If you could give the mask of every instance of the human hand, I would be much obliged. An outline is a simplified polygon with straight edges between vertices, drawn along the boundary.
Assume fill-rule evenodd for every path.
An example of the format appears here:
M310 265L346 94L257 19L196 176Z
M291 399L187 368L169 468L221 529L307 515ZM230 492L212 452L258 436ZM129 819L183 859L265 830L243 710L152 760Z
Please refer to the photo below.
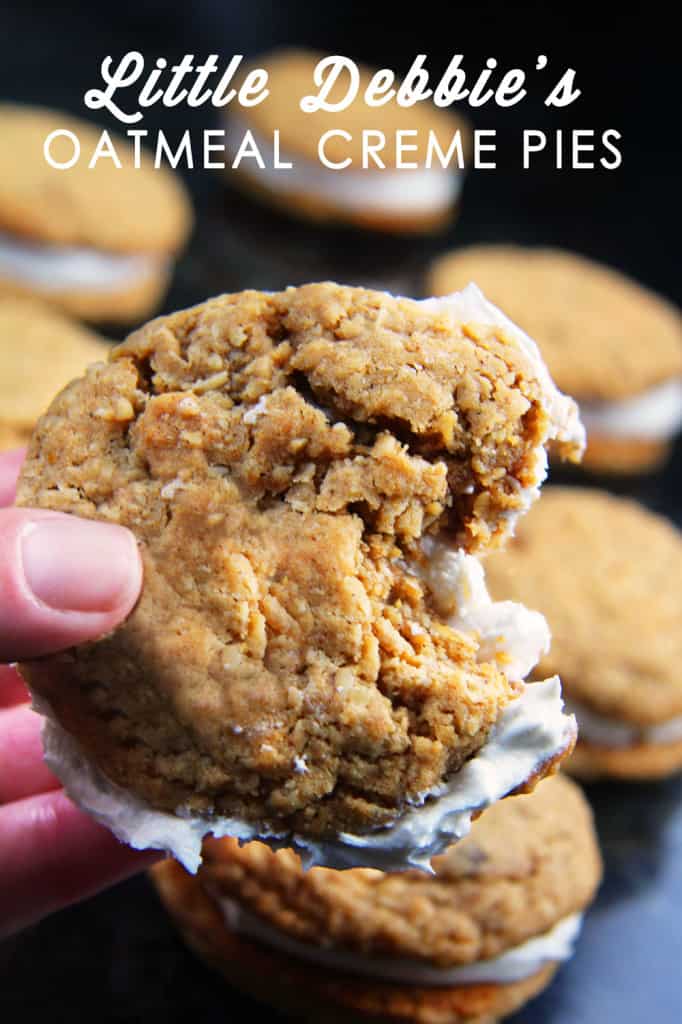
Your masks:
M56 512L13 507L15 486L24 452L0 453L0 663L33 658L103 635L124 619L136 602L142 582L141 561L133 535L119 526L82 520ZM28 693L14 667L0 664L0 938L36 921L54 911L85 898L151 864L159 854L138 853L119 843L113 835L77 809L44 763L40 738L40 717L30 709Z

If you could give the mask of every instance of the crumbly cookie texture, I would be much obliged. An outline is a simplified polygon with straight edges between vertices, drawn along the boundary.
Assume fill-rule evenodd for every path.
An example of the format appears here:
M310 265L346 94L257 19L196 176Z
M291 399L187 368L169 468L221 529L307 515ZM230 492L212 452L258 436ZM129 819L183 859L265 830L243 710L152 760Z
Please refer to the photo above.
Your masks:
M510 984L480 984L446 988L423 987L375 981L299 961L227 930L220 912L202 886L175 861L167 859L154 868L153 877L162 902L175 920L189 946L224 976L231 985L253 997L296 1015L297 1019L316 1022L321 1019L350 1024L362 1021L386 1024L492 1024L517 1009L547 986L558 966L552 963L530 977Z
M682 575L682 537L672 524L632 501L594 490L550 487L522 524L506 551L486 559L487 578L493 597L524 601L545 613L552 632L552 647L536 669L539 679L549 672L560 672L566 695L607 717L642 727L660 724L682 714L682 680L678 669L682 655L682 595L679 584Z
M452 773L481 747L502 709L518 692L496 658L480 658L477 636L448 627L434 607L427 585L409 566L423 557L423 535L447 530L455 543L472 549L487 547L504 535L538 483L538 455L545 440L559 429L549 418L560 396L549 389L529 351L503 326L455 323L445 304L421 304L366 290L321 283L270 295L256 292L227 295L146 325L60 394L37 426L19 486L19 502L127 524L138 536L146 573L142 597L128 621L109 638L21 667L28 681L105 775L161 811L227 815L312 835L368 829L385 823ZM565 447L574 452L580 442L563 433Z
M257 841L240 847L234 839L207 840L198 880L213 898L234 900L269 924L299 941L378 957L397 956L445 968L492 958L550 930L558 921L584 909L593 896L601 875L600 859L589 807L577 785L560 775L541 782L532 794L508 798L491 807L474 825L471 833L434 861L435 877L416 872L385 873L361 868L342 872L317 867L304 872L296 855L288 850L274 852Z
M429 295L445 295L473 281L536 341L557 384L581 401L604 401L626 399L671 378L682 376L682 322L679 311L672 304L613 269L563 250L499 245L467 247L444 256L432 266L426 284Z
M41 242L59 245L86 246L105 251L129 253L171 254L182 245L190 228L192 216L188 197L179 179L169 170L154 168L151 158L143 154L140 168L133 167L133 148L113 133L111 138L124 167L118 169L112 159L101 158L92 169L88 165L102 133L89 123L53 110L10 104L0 104L0 136L4 140L0 152L0 231ZM48 135L57 128L73 132L81 142L81 160L72 167L61 170L51 167L44 158L43 145ZM56 139L50 151L56 160L66 161L73 155L73 144L65 139Z
M54 394L74 377L84 372L88 364L108 357L109 347L100 336L34 300L13 298L0 298L0 444L9 447L14 443L26 443L38 418L47 408Z

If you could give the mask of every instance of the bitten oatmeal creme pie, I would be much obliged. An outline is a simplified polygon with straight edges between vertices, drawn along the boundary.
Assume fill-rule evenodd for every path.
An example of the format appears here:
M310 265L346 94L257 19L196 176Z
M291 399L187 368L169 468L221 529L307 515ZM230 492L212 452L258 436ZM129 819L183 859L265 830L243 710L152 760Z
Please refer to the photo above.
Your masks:
M60 394L37 426L19 484L19 502L127 525L139 539L146 579L138 606L119 630L95 643L21 666L36 700L53 721L45 737L50 761L76 800L133 845L160 846L196 868L202 835L211 832L298 846L312 862L332 864L422 864L468 828L473 813L552 770L575 743L574 719L563 715L558 679L525 688L522 681L549 643L543 616L488 597L480 563L473 555L502 541L539 492L549 442L578 458L584 438L573 401L557 392L533 343L472 287L460 295L421 303L359 288L315 283L273 294L251 291L217 298L144 326Z

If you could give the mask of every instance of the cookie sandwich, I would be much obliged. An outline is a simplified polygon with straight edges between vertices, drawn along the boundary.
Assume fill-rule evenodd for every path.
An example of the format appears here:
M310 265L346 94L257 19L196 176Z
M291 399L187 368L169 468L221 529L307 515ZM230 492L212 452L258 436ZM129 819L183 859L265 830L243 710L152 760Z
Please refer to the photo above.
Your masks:
M627 779L654 779L682 769L682 682L680 678L682 599L682 537L673 525L634 502L594 490L551 487L521 525L505 553L494 554L485 563L492 595L526 602L545 613L552 633L552 645L535 670L537 675L560 672L568 707L578 716L579 741L567 769L582 776L612 776Z
M590 810L578 787L561 775L542 782L533 793L500 802L475 823L470 834L434 861L432 877L414 871L390 874L360 869L342 872L317 867L305 873L292 851L274 852L257 842L240 847L233 839L207 841L204 862L196 877L170 859L154 867L152 876L162 901L192 948L239 989L274 1006L313 1019L437 1022L444 1024L487 1022L509 1015L547 986L561 963L571 956L585 912L600 881L601 863Z
M258 64L269 72L268 97L257 105L229 113L226 122L226 144L231 158L227 164L228 179L291 214L311 220L341 222L375 230L400 233L427 232L443 226L453 217L459 202L470 144L469 124L448 110L421 103L402 108L393 100L378 106L367 105L364 95L375 71L361 65L355 98L346 109L334 111L301 109L301 101L316 92L314 74L322 54L304 50L280 50L259 58ZM341 104L348 91L348 74L341 73L329 92L327 103ZM234 165L247 131L257 148L261 159L241 159ZM375 158L368 153L369 143L379 147ZM396 132L407 148L403 152L396 143ZM447 157L444 167L439 152Z
M46 409L55 393L75 376L81 374L90 363L107 360L109 346L99 335L49 307L31 299L0 297L0 450L26 445L38 418Z
M577 399L589 439L583 464L594 471L628 473L652 470L664 461L682 424L682 322L678 308L617 271L572 253L553 249L492 245L463 248L441 258L431 267L426 284L429 294L447 294L473 280L536 340L557 384Z
M0 295L36 296L87 320L116 323L138 322L155 311L165 290L175 258L188 236L192 218L188 195L177 177L165 168L154 168L152 160L142 153L140 167L135 168L133 147L112 134L117 160L102 155L91 168L101 134L95 127L61 112L0 103L0 134L4 142L0 150ZM80 158L65 170L50 165L44 154L45 139L56 130L70 132L80 143ZM64 134L49 144L53 161L66 164L74 158L74 141Z
M473 287L461 294L422 303L379 292L324 283L267 293L252 291L222 296L144 326L112 351L108 365L94 367L57 396L33 435L18 487L18 502L127 525L138 537L146 577L141 598L125 625L98 642L21 666L37 703L51 721L46 734L47 757L75 800L132 845L159 846L196 869L202 836L209 832L297 847L309 861L333 866L421 864L468 829L472 815L511 791L531 786L572 749L575 721L563 713L558 679L525 688L522 681L549 643L543 616L489 597L476 553L503 541L539 492L550 442L577 459L585 439L573 401L557 391L533 343Z

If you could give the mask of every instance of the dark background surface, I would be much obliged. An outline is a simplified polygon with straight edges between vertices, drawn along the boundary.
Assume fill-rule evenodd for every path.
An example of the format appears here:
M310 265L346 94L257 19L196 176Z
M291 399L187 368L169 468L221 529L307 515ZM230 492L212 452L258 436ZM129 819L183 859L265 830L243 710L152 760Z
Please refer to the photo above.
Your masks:
M498 171L472 173L466 183L461 218L446 235L426 241L374 238L349 231L318 231L270 213L233 194L215 174L195 172L186 177L197 207L197 228L164 306L173 309L218 292L246 287L273 288L325 276L356 283L383 284L407 294L419 294L421 271L431 255L453 244L499 240L561 245L612 263L680 303L679 190L680 138L677 31L670 6L639 5L612 18L595 6L588 19L576 8L548 11L541 5L462 4L444 16L434 4L398 17L367 3L241 2L164 3L155 1L109 7L84 3L0 4L0 97L64 108L85 117L82 94L98 84L101 58L139 48L151 62L157 55L259 53L275 43L310 45L404 71L418 52L426 53L435 76L456 52L465 53L465 67L476 73L490 55L502 64L532 69L538 52L548 54L551 68L576 67L583 96L565 111L547 112L537 86L519 106L503 111L487 106L473 113L475 126L498 130ZM606 862L606 878L575 955L550 990L512 1020L528 1024L638 1024L651 1018L659 1024L678 1024L682 1017L682 779L654 785L590 787ZM147 880L140 878L48 920L0 946L0 1006L3 1020L104 1021L217 1021L246 1019L259 1008L229 990L184 949L164 915ZM623 133L623 166L617 171L555 171L547 158L522 172L519 141L522 128L614 128ZM679 446L666 472L633 482L609 481L611 489L632 495L681 522L682 451ZM218 122L214 109L154 108L147 112L143 126L177 138L187 126L197 132Z

